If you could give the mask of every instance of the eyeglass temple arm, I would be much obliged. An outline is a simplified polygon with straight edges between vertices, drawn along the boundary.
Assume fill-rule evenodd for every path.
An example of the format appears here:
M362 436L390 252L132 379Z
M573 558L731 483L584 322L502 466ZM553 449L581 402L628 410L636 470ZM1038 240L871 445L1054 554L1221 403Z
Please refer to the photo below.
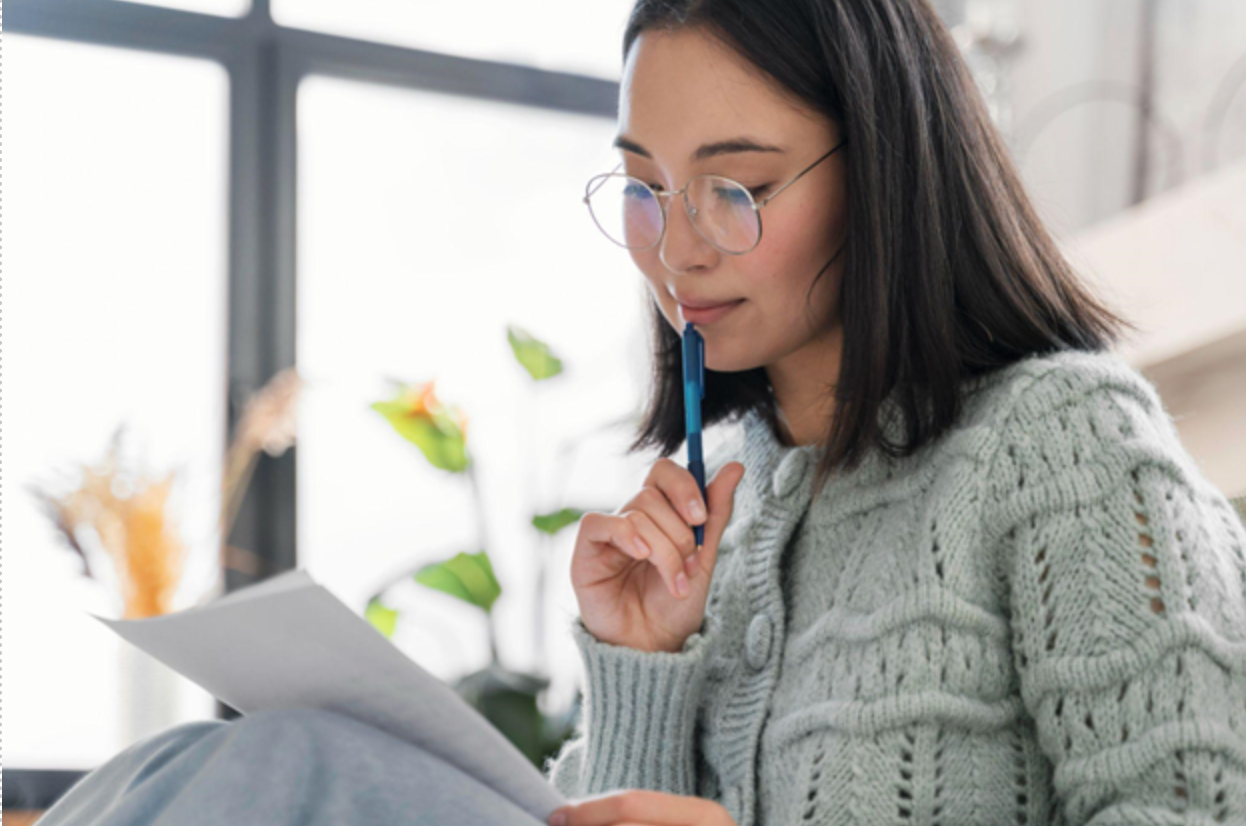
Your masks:
M774 192L764 198L757 206L759 208L766 205L779 194L798 180L828 157L836 152L848 142L846 137L841 142L794 177Z

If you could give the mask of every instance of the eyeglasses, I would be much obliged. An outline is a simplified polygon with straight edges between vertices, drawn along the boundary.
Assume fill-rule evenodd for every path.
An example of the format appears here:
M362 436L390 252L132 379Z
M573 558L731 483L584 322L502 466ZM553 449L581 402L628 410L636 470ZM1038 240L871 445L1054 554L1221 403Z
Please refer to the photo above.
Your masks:
M752 191L735 180L714 174L704 174L692 177L682 189L671 192L658 192L640 179L615 171L594 176L588 182L583 200L597 226L612 242L631 250L649 249L660 242L666 226L666 212L661 199L682 194L686 211L694 227L705 240L721 251L733 255L746 254L757 246L762 236L760 210L796 181L848 142L847 138L758 203Z

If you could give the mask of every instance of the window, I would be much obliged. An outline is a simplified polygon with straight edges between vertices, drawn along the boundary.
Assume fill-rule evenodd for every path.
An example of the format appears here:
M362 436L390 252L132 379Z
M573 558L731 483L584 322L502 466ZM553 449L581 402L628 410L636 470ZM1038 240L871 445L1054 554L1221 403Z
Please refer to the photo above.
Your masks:
M86 612L118 617L110 589L80 576L79 566L25 487L104 458L113 428L127 421L141 455L157 473L184 463L188 470L179 505L189 557L180 608L193 601L215 582L217 563L215 524L224 429L226 242L225 220L227 77L216 63L10 34L5 35L6 156L12 162L5 168L4 411L4 678L6 767L79 769L99 764L134 739L118 722L121 640ZM182 719L209 719L214 713L209 695L179 677Z

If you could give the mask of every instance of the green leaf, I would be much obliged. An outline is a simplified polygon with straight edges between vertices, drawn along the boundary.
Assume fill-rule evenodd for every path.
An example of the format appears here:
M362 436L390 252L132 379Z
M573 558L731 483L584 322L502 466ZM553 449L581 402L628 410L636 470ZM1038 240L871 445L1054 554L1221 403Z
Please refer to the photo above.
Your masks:
M501 587L496 579L487 553L482 551L475 554L461 552L450 559L424 566L415 573L414 578L419 583L451 595L489 612L501 593Z
M380 631L385 637L392 637L395 630L398 617L398 611L385 606L378 597L373 597L369 602L365 611L365 619Z
M539 530L551 535L555 535L567 526L575 523L584 515L585 511L573 508L564 508L556 512L548 514L534 516L531 523Z
M422 412L413 416L409 408L397 400L374 402L370 408L382 414L401 436L418 447L429 462L436 467L451 472L463 472L468 464L465 435L453 417L444 412Z
M514 325L508 325L508 339L516 358L532 377L538 381L555 377L562 372L562 361L553 355L548 345L532 336L521 328Z

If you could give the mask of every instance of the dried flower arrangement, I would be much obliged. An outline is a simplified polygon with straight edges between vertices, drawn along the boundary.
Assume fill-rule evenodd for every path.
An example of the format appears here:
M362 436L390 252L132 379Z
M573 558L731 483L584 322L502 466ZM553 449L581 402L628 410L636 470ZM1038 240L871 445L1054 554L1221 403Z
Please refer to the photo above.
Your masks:
M69 547L81 560L85 577L99 580L91 560L101 552L111 561L123 603L123 619L134 619L167 614L183 573L187 550L168 507L169 495L178 476L177 470L157 478L122 464L120 450L125 424L115 429L106 458L97 466L82 465L80 484L64 493L55 493L35 484L28 487ZM250 553L227 545L225 541L252 474L260 450L277 457L295 442L297 400L304 384L293 367L279 373L248 400L226 454L223 472L219 531L227 563L244 568Z
M92 533L112 561L120 588L126 619L147 617L166 613L181 576L186 548L166 517L166 503L177 474L176 470L158 478L121 467L118 456L125 425L114 431L107 457L97 466L82 466L82 484L60 498L38 488L31 489L71 548L82 559L84 575L97 579L84 544L84 534Z

